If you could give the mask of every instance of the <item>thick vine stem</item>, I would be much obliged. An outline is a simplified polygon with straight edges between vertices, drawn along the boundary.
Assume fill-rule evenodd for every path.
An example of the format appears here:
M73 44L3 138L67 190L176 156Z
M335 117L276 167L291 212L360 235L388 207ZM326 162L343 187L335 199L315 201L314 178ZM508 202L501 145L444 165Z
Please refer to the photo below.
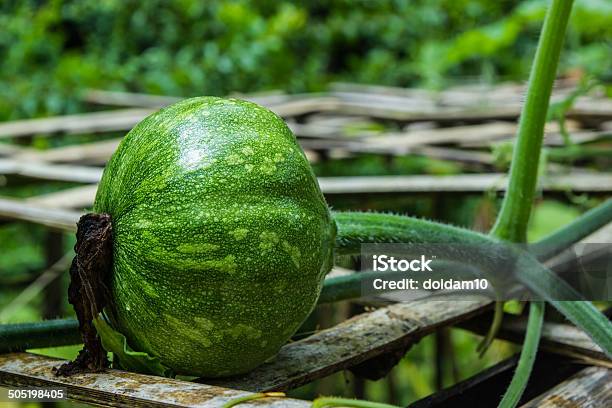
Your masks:
M573 0L553 0L548 10L543 27L530 75L526 99L521 114L516 145L512 157L508 187L500 212L492 231L492 235L513 242L526 242L526 232L536 188L539 160L548 108L567 24L572 6Z
M100 372L110 365L92 320L103 310L109 300L108 281L113 262L111 217L107 214L94 214L90 213L81 217L77 224L77 240L74 248L76 253L70 269L70 276L71 280L68 292L68 300L73 306L79 322L79 330L81 334L84 346L75 360L63 365L56 370L56 374L66 376L83 372Z
M502 242L479 233L461 228L426 220L392 214L357 212L335 212L333 215L338 227L336 239L336 255L354 255L360 253L362 243L392 243L415 244L444 244L492 246Z
M549 302L575 324L586 332L604 351L608 356L612 356L612 323L588 301L565 301L584 299L579 293L538 261L534 255L519 247L479 233L429 221L388 214L349 212L345 213L334 213L334 218L337 224L336 248L340 254L359 254L361 244L372 243L453 244L448 246L447 255L454 261L470 264L482 271L489 279L500 275L499 267L508 262L512 262L513 279L519 282L541 298ZM335 282L344 288L343 292L354 295L357 290L356 281L363 279L362 274L356 274L353 278ZM337 293L332 296L336 301L342 297L342 293Z
M516 145L513 154L507 191L491 235L512 242L523 243L527 241L527 229L535 193L545 124L551 95L566 29L574 0L553 0L547 11L531 71L526 99L521 114ZM531 304L526 335L517 370L507 391L500 404L502 408L516 407L528 381L536 356L543 319L544 303L536 302ZM609 348L612 341L604 322L598 314L588 312L588 303L549 301L556 307L568 307L559 303L569 303L570 309L574 306L590 318L583 321L583 328L590 328L593 339L605 343ZM492 326L489 336L494 337L498 328ZM576 318L574 311L566 310L570 312L569 319ZM605 352L610 356L610 348ZM501 317L500 310L495 311Z

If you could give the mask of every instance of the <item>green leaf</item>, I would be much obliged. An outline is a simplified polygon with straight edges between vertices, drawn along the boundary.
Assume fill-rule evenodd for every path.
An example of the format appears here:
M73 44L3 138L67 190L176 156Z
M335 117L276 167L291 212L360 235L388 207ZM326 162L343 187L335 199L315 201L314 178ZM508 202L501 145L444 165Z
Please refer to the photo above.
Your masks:
M151 356L144 352L135 351L128 345L127 340L124 335L113 329L106 321L102 314L101 314L92 321L101 339L102 344L105 350L113 353L113 363L119 363L120 367L129 371L166 377L174 378L175 374L172 369L162 364L159 358Z

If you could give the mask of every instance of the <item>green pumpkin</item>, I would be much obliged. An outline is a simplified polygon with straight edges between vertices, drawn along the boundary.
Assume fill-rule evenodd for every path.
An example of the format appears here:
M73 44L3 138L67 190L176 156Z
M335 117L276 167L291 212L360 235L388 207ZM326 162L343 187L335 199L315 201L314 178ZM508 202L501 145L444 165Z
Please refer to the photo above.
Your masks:
M295 137L281 118L265 108L242 100L201 97L181 101L144 119L125 137L105 169L95 200L94 212L111 214L113 230L113 262L110 315L113 328L124 335L132 349L153 355L177 373L210 377L228 376L248 371L274 356L282 345L292 336L316 304L324 277L331 267L333 245L336 228L311 168Z

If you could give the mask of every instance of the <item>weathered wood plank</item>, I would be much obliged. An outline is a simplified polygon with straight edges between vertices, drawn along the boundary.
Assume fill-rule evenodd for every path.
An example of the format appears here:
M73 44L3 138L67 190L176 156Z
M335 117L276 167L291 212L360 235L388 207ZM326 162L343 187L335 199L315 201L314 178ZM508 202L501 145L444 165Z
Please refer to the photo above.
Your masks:
M26 199L25 202L32 205L53 208L76 209L81 209L91 207L93 203L97 189L97 184L92 184L63 190L56 192L39 195Z
M335 111L338 107L340 102L336 97L323 96L318 97L309 97L301 99L292 100L276 105L268 106L268 108L280 116L285 118L287 117L298 116L318 112L326 112Z
M323 192L329 194L389 193L430 192L480 192L492 190L502 191L506 188L507 182L506 174L470 174L443 176L420 175L412 176L377 176L355 177L331 177L319 178L319 183ZM540 188L546 191L560 191L605 192L612 191L612 173L548 175L541 180Z
M450 88L440 92L429 91L424 89L343 83L336 82L330 85L332 95L347 94L370 98L400 98L395 101L401 103L412 100L417 102L422 109L423 103L434 103L440 106L490 105L491 103L506 104L519 104L524 100L525 85L518 83L506 83L493 86L487 85L463 85ZM119 91L113 91L90 89L83 92L82 99L87 102L111 106L130 107L142 107L159 108L183 99L178 97ZM286 94L280 91L265 92L259 93L239 94L229 95L249 100L265 105L271 105L281 103L290 99L298 99L319 94ZM564 97L577 85L573 82L565 83L559 81L556 85L553 97L557 99Z
M117 91L110 91L93 89L89 89L84 92L82 96L82 100L89 103L121 107L131 107L160 108L177 102L187 98L179 97ZM297 96L289 95L281 91L267 91L245 94L237 93L229 96L247 100L266 106L282 103Z
M494 158L493 154L485 152L462 149L428 146L424 146L420 147L411 148L409 153L414 154L421 155L436 159L478 164L485 165L492 165L494 162Z
M121 131L132 128L132 127L154 111L149 109L126 109L122 110L107 111L36 119L29 119L0 123L0 138L9 138L33 135L47 135L57 133L96 133L117 131Z
M609 137L611 132L607 131L596 131L590 130L578 131L580 130L570 132L572 142L576 144L582 144L592 142ZM460 147L469 148L489 148L493 143L510 142L513 140L514 136L510 135L511 136L501 137L494 141L493 142L485 140L470 140L458 143ZM565 141L562 135L558 132L551 132L546 134L543 143L545 146L556 147L561 147L565 146Z
M526 84L522 83L509 82L492 85L488 84L464 84L450 87L442 91L434 91L418 88L407 88L383 85L364 84L344 82L334 82L329 85L332 92L346 92L379 95L383 95L413 98L420 100L436 100L441 106L481 103L488 103L496 101L504 102L519 101L523 98L526 90ZM555 85L554 95L565 94L576 86L576 82L566 82L560 79Z
M29 150L29 149L19 146L7 143L0 143L0 157L8 157L20 154L25 151Z
M99 165L105 164L117 148L123 138L115 138L117 139L105 140L81 144L58 147L46 150L37 150L4 144L0 144L0 156L10 156L10 160L25 162L40 161L58 163L77 163ZM314 138L321 139L336 139L338 136L338 131L334 128L330 126L305 125L295 123L289 125L298 137ZM3 149L4 145L8 148Z
M544 394L523 405L524 408L533 407L548 408L559 407L573 407L592 408L609 407L612 403L612 370L600 367L589 367L579 372Z
M425 129L383 133L361 139L359 143L363 144L362 148L383 149L392 148L400 154L409 152L412 147L445 144L458 145L464 147L488 147L495 143L514 140L517 129L516 123L500 122L482 124L465 126L458 126L443 128ZM594 141L611 133L607 131L571 131L572 142L579 144ZM564 146L565 142L563 137L559 132L557 125L548 125L544 144L548 146Z
M89 103L111 106L141 108L160 108L174 103L179 101L184 98L169 96L139 93L116 91L110 91L94 89L88 89L83 92L81 96L82 100Z
M515 94L518 99L512 103L503 92L492 102L490 97L491 91L480 89L475 92L458 89L437 94L421 90L402 91L402 95L375 94L358 91L336 91L326 94L276 95L268 96L246 95L240 96L264 104L283 117L297 116L311 113L333 111L343 114L360 115L382 119L393 119L401 121L437 121L441 122L458 121L514 120L519 116L521 104L520 93ZM0 124L0 137L15 137L35 134L70 133L78 132L87 133L128 130L155 109L124 109L119 110L49 118L17 121ZM121 105L125 104L157 108L180 100L180 98L152 95L121 93L101 91L91 91L84 97L92 100L105 101L110 104ZM602 98L580 98L573 109L568 115L600 120L609 119L612 115L612 102ZM468 99L464 96L468 94L474 95Z
M26 353L0 354L0 385L10 387L65 387L70 400L99 405L117 407L220 407L231 400L249 395L249 392L227 389L215 386L139 374L116 370L108 370L104 373L86 374L79 374L68 377L56 377L52 370L65 361ZM240 404L241 406L254 408L260 406L298 408L304 408L310 405L307 401L285 398L266 398Z
M468 108L454 107L443 109L432 109L431 111L421 110L416 110L400 105L395 105L373 104L367 101L353 101L349 102L340 100L337 104L335 111L342 114L361 115L366 115L373 118L403 122L410 122L433 121L443 123L468 122L474 123L479 122L498 120L512 121L517 119L520 113L520 108L509 106L485 107L472 107Z
M541 344L542 349L561 354L570 356L577 355L591 357L603 360L609 360L602 349L591 340L586 333L574 326L566 324L552 323L549 322L543 325ZM527 325L526 319L514 319L510 318L504 323L500 337L519 342L523 341L524 335Z
M21 152L13 156L12 159L26 162L30 161L38 161L66 163L72 163L105 164L117 148L122 139L119 138L115 139L101 141L82 144L59 147L40 151L29 151Z
M76 224L81 215L80 212L54 208L53 209L27 204L23 200L19 200L0 198L0 219L24 221L42 225L54 230L76 232Z
M462 192L480 192L490 190L503 190L506 186L505 176L501 174L475 174L473 175L436 176L395 176L319 178L319 183L323 192L329 194L415 193ZM86 208L93 204L97 187L96 185L88 185L28 199L28 201L9 200L7 199L0 201L0 215L7 219L25 220L46 225L46 217L51 217L48 221L62 229L73 230L65 223L55 224L54 210L47 207L68 208ZM612 191L612 174L576 174L565 176L557 176L549 175L543 182L542 188L546 191L560 191L607 192ZM50 171L56 166L33 163L41 175L55 180L96 182L101 174L101 169L78 166L59 166L61 171ZM24 174L32 175L36 173L30 170ZM64 215L59 214L58 219L65 220ZM69 218L71 225L73 216ZM37 213L36 217L29 216ZM82 168L88 172L81 172Z
M264 364L250 373L240 377L213 381L211 383L230 388L254 391L283 390L291 389L342 370L388 352L408 347L440 327L451 325L484 312L491 301L483 298L482 300L431 300L396 304L354 317L329 329L321 331L304 339L284 346L273 361Z
M544 350L557 354L573 357L579 357L604 361L609 361L603 350L590 339L586 333L574 326L566 324L546 322L543 327L540 347ZM523 342L527 323L526 319L521 317L507 315L504 319L503 323L496 337L520 344ZM459 326L463 328L474 332L483 335L488 331L490 319L475 319L461 323Z
M520 113L524 98L523 86L519 84L508 84L494 87L478 85L474 86L462 86L448 89L442 92L432 92L420 89L409 89L353 84L333 84L330 94L342 100L340 111L362 111L367 106L373 108L369 116L400 120L433 120L446 121L451 120L480 121L496 119L509 120L516 119ZM596 120L600 122L612 117L612 102L607 98L585 96L578 98L566 117L579 120ZM562 101L575 88L576 84L568 83L562 88L556 88L552 98L553 102Z
M398 150L408 151L411 147L436 144L448 144L467 143L475 141L480 142L490 142L501 139L513 137L517 127L514 123L502 122L494 122L485 124L444 128L413 130L397 133L387 133L366 138L362 142L364 145L376 148L386 148L391 147Z
M97 133L117 131L127 131L147 116L155 111L155 109L123 109L108 111L61 116L46 118L22 120L0 123L0 138L11 138L34 135L49 135L57 133ZM338 105L337 99L332 97L311 97L295 100L290 100L284 103L270 106L269 108L280 116L285 117L298 116L315 112L322 112L335 110Z
M85 183L96 183L100 180L103 170L102 168L83 166L56 164L51 164L33 161L27 161L4 159L0 159L0 174L9 174L38 179L49 180Z
M502 174L472 174L441 176L418 175L414 176L375 176L353 177L319 177L319 183L323 192L329 194L391 193L426 192L479 192L491 190L503 191L506 186L506 176ZM78 166L57 165L38 163L25 163L0 159L0 174L17 174L29 177L61 181L92 183L99 181L102 173L102 169L92 167ZM612 191L612 174L606 173L587 174L549 175L543 179L540 187L546 191L607 192Z

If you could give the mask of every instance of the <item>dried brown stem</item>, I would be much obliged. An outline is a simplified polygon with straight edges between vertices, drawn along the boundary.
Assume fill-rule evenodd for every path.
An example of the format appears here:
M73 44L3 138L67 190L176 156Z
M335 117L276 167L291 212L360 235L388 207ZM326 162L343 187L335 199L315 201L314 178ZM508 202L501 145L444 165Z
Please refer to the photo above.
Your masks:
M107 305L109 297L108 282L112 266L113 255L112 248L112 227L110 215L90 213L82 216L77 224L77 240L74 248L76 253L70 269L71 280L68 292L68 298L76 313L84 346L75 360L63 365L56 370L57 375L67 376L78 373L104 371L109 365L106 352L103 348L99 337L92 321L103 309Z

